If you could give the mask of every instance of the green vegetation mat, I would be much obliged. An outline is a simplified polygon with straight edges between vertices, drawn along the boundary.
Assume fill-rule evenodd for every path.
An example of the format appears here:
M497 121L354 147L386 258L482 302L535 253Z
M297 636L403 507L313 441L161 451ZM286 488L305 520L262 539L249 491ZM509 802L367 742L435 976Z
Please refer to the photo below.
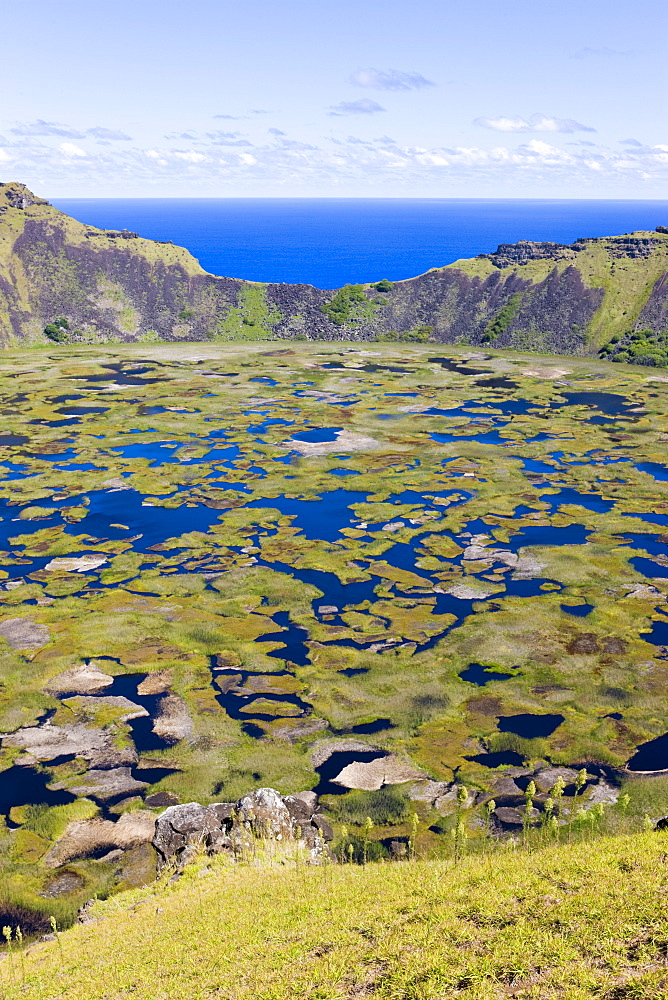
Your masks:
M343 738L389 753L439 783L456 779L483 795L512 760L527 768L593 764L618 783L638 747L668 732L668 562L667 379L647 368L498 352L468 355L438 346L402 343L361 345L144 345L132 347L58 347L1 356L2 427L0 431L2 567L0 571L0 846L5 898L15 906L68 920L83 900L148 880L151 864L139 851L119 862L91 850L69 856L70 887L55 893L52 851L71 823L98 817L114 823L128 812L160 809L144 799L162 791L183 801L233 801L252 787L271 786L286 794L317 786L326 777L312 755L325 740ZM415 805L427 832L425 849L437 851L450 830L426 798ZM330 815L347 815L340 796L330 795ZM655 819L668 805L657 795L646 811ZM374 833L379 840L402 831L400 821ZM77 673L84 666L95 675L85 691ZM659 748L650 771L668 766ZM53 730L68 734L58 751Z

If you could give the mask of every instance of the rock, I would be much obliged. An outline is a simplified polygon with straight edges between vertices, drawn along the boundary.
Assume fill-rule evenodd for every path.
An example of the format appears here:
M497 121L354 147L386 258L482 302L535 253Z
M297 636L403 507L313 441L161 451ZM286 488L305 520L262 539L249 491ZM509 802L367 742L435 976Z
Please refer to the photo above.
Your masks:
M317 827L325 841L332 841L334 838L334 833L332 827L324 816L320 814L315 814L312 818L313 824Z
M276 739L286 740L293 743L306 736L308 736L328 728L328 724L326 720L312 716L306 718L296 719L288 724L271 729L271 735Z
M412 801L420 801L432 804L439 798L445 795L452 787L451 783L439 782L428 780L417 782L410 788L409 797Z
M50 634L47 627L39 624L30 619L20 617L7 619L0 623L0 636L4 637L10 646L17 650L27 650L38 649L50 641Z
M60 557L52 559L45 567L45 571L60 572L70 572L85 573L94 570L107 563L107 556L99 556L86 555L79 557Z
M109 770L90 770L84 776L85 784L70 787L69 790L75 794L82 796L91 796L101 801L128 796L141 791L148 787L148 783L136 780L132 775L129 767L122 767ZM51 786L55 789L63 788L62 784Z
M116 863L121 860L125 853L123 849L116 848L99 858L97 860L103 863L107 863L109 864Z
M333 615L338 613L339 609L337 606L329 605L322 605L317 608L317 613L324 615Z
M194 731L193 722L184 699L174 694L168 694L159 701L157 712L153 724L153 731L155 735L169 743L175 743L182 739L192 736Z
M577 772L573 769L565 767L549 767L536 772L533 778L538 790L542 792L549 793L560 776L567 787L575 784L577 777Z
M69 824L64 834L48 853L43 861L48 867L55 868L77 858L86 858L105 848L112 850L120 849L124 851L144 843L150 843L155 830L155 815L143 810L124 813L117 822L97 818L83 821L75 821Z
M311 813L315 812L318 801L318 796L314 791L306 790L289 797L293 799L300 799L311 809Z
M254 833L277 840L289 839L293 831L294 827L290 811L279 793L272 789L262 788L248 794L240 799L238 805L240 817L244 822L250 822ZM307 810L304 803L303 808Z
M512 777L504 775L496 779L493 785L494 793L494 797L523 797L524 793L518 784L516 784Z
M460 786L453 783L448 792L436 799L434 806L441 814L446 815L454 811L458 808L470 809L475 803L477 798L477 793L469 790L466 799L461 805L458 801L457 794Z
M368 762L353 762L346 767L331 781L335 783L351 789L376 790L385 785L400 784L425 777L424 773L411 764L394 755L387 755Z
M655 822L654 829L657 831L668 830L668 815L660 818Z
M44 690L57 697L67 694L97 695L114 683L114 678L104 672L94 663L87 663L62 672L46 683Z
M505 825L516 826L522 826L524 823L524 807L520 808L505 806L501 806L494 809L494 815L499 821ZM530 814L530 820L533 821L540 815L538 809L532 808Z
M524 580L533 579L539 577L545 568L546 564L539 562L535 557L528 555L521 555L518 559L512 574L512 579L517 580Z
M85 756L91 768L98 770L110 770L123 767L133 767L137 765L139 761L139 755L133 746L117 747L111 745L98 750L89 751Z
M138 695L142 697L156 695L168 692L172 683L172 671L168 669L167 670L150 673L144 680L140 682L137 688Z
M164 808L179 804L179 797L173 793L168 791L161 791L147 796L144 801L146 806L150 808Z
M604 781L600 781L592 788L583 807L587 810L596 804L613 805L618 801L620 794L620 789Z
M78 724L58 727L47 722L42 725L22 728L11 734L3 735L2 740L3 745L25 749L35 760L46 761L62 756L81 756L87 759L96 752L114 750L110 734L100 729Z

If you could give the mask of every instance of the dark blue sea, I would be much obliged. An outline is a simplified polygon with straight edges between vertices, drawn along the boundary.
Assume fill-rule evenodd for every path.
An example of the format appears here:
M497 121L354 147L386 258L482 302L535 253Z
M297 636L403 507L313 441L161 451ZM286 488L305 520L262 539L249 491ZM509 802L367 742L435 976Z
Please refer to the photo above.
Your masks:
M216 274L266 282L308 283L324 288L382 279L401 280L459 259L495 250L498 244L522 240L570 242L579 237L614 235L668 224L668 201L427 199L55 199L54 206L87 224L110 229L130 229L148 238L173 242L189 249L207 271Z

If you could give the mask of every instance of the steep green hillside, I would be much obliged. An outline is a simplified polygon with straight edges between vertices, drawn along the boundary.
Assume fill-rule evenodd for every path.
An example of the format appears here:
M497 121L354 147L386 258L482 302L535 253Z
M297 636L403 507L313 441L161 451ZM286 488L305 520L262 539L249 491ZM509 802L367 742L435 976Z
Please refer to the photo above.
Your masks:
M176 886L161 884L132 892L95 906L88 916L97 922L79 926L23 955L17 950L0 965L1 996L34 1000L228 1000L350 1000L367 997L389 1000L540 998L619 1000L659 1000L668 994L665 834L651 833L526 853L509 851L452 861L307 867L294 856L272 865L259 860L234 865L217 861L191 868Z
M668 234L662 230L575 241L572 245L524 242L500 246L495 253L461 261L394 284L385 280L326 292L307 285L262 284L208 275L186 249L139 238L135 233L103 231L71 219L17 183L0 185L0 341L4 344L44 344L48 338L78 342L299 339L320 340L398 340L480 344L577 355L594 354L613 338L624 340L636 329L653 331L662 343L642 351L642 364L662 364L663 336L668 327ZM605 355L623 354L618 360L633 360L636 354L612 350Z

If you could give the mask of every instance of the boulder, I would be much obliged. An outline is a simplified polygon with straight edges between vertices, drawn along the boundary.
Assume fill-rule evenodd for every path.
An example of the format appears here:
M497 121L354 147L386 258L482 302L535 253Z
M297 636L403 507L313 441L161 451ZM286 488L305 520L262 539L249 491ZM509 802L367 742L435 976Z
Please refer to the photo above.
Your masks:
M574 784L577 778L577 771L571 768L554 766L542 769L535 774L533 779L539 791L549 793L557 780L561 777L566 787Z
M38 726L24 727L10 734L3 735L2 740L3 745L23 749L38 761L48 761L63 756L80 756L88 759L92 753L113 749L111 735L101 729L78 724L62 726L53 726L48 721Z
M261 788L242 797L238 803L238 810L241 821L250 823L254 834L278 840L290 838L297 824L293 822L290 810L282 797L275 790L268 788ZM305 804L299 802L300 808L297 812L297 816L306 811ZM296 809L298 800L291 804Z
M137 694L142 697L147 696L151 696L166 693L169 691L172 681L172 671L168 669L166 670L153 672L148 674L144 680L140 682L137 688Z
M432 804L439 798L447 794L451 787L451 783L443 782L438 782L428 779L423 781L417 782L411 787L409 794L410 801L420 801Z

